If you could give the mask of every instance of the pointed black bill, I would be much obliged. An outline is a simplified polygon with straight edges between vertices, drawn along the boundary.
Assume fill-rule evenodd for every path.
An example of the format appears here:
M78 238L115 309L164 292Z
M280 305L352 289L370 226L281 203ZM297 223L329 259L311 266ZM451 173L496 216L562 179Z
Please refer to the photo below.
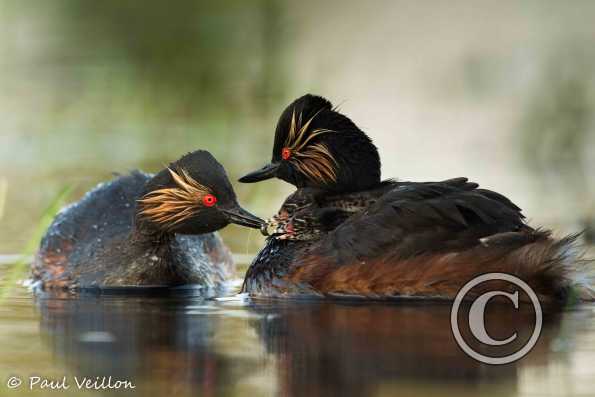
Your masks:
M276 176L277 169L279 168L279 163L270 163L258 170L250 173L240 178L238 182L247 183L252 183L272 178Z
M265 224L265 221L253 215L239 206L227 209L220 209L226 216L230 223L257 229L261 229L262 225Z

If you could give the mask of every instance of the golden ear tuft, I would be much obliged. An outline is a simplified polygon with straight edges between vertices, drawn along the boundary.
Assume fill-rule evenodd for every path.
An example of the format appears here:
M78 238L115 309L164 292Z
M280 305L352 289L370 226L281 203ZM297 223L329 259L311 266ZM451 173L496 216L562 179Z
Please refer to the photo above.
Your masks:
M337 178L336 171L337 162L328 149L327 146L321 143L312 145L302 152L297 152L293 163L300 171L319 183L327 183L336 182Z
M336 131L328 129L320 128L309 130L310 125L314 119L322 110L322 109L317 112L302 125L302 114L300 113L297 119L294 108L290 125L290 129L284 147L289 149L291 152L296 154L289 159L298 170L312 179L320 183L329 183L336 182L337 177L336 172L337 161L336 160L326 145L322 143L310 144L311 141L318 136L328 133L336 133Z
M139 215L143 218L156 223L167 229L171 229L176 225L192 217L202 206L202 197L211 193L209 188L201 184L194 179L184 170L180 168L174 171L168 167L169 172L177 186L158 189L150 192L138 200L139 206Z

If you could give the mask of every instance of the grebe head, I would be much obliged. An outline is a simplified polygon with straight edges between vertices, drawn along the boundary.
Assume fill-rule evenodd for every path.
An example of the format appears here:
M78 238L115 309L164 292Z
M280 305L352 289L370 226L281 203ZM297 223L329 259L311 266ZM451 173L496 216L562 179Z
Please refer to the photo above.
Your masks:
M253 228L260 228L264 221L246 211L239 205L234 191L224 169L208 151L198 150L187 154L158 173L147 183L144 195L138 200L136 218L138 227L164 232L186 234L199 234L213 232L222 228L231 223Z
M377 149L368 136L347 117L337 111L327 99L309 94L297 99L284 110L279 119L276 129L271 162L260 169L241 177L240 182L251 183L277 177L299 188L312 187L341 192L363 190L371 188L380 182L380 161Z

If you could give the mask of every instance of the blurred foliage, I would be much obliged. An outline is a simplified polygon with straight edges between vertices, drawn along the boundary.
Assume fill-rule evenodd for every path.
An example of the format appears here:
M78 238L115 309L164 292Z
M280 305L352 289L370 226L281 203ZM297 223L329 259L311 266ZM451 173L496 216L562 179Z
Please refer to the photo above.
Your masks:
M71 194L74 189L70 186L66 186L61 190L46 208L36 226L26 245L22 250L20 259L7 270L2 272L3 279L0 285L0 305L9 296L13 288L15 288L18 280L26 276L29 266L28 259L37 251L39 242L55 216Z
M575 208L575 221L579 222L579 227L586 229L585 239L592 241L589 232L595 225L595 194L592 190L595 177L590 165L589 152L595 136L595 104L594 100L595 86L595 53L569 45L555 52L547 61L538 86L532 95L523 116L521 127L521 150L524 163L529 171L535 176L534 181L540 191L539 197L549 199L556 197L564 202L570 201Z
M76 0L58 0L47 3L25 4L19 1L3 0L3 9L7 22L24 18L38 22L43 32L16 31L17 35L32 35L31 39L44 48L37 58L40 73L55 74L57 84L77 85L107 72L114 79L111 87L116 95L121 94L118 85L124 81L150 86L156 96L175 98L178 103L189 106L183 110L197 117L210 111L222 112L221 107L227 108L248 99L260 109L283 96L285 84L282 63L285 34L282 5L272 0L258 0L249 2L204 0L178 0L174 3L160 1L108 0L97 2L83 2ZM38 33L46 33L48 37L38 37ZM24 30L18 25L16 30Z
M215 109L219 110L221 105L233 106L235 102L248 96L253 100L268 101L283 95L282 72L279 63L283 36L279 34L282 18L280 4L272 0L263 0L251 2L178 0L174 4L161 1L109 0L97 2L83 2L76 0L63 0L58 2L57 12L61 12L64 30L69 41L59 46L63 56L73 56L90 65L95 65L106 59L119 57L126 60L138 80L151 82L159 95L176 97L193 106L187 110L196 115Z
M6 199L7 191L7 182L4 178L0 178L0 221L1 221L4 215Z
M523 155L528 167L537 173L551 168L551 163L555 163L561 172L578 173L582 174L587 140L592 132L594 111L591 95L593 89L590 85L593 79L592 65L576 62L581 57L554 57L547 66L540 85L534 94L525 113L523 128Z

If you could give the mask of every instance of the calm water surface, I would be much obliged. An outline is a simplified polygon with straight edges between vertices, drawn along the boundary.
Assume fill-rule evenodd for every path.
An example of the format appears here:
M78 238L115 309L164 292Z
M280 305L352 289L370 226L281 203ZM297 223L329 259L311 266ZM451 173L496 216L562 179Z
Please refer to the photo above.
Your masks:
M225 396L312 396L391 395L428 396L448 395L459 396L592 396L595 392L595 306L581 306L547 318L538 343L528 356L516 363L497 367L480 364L466 357L456 345L449 326L450 306L443 304L280 301L257 302L236 297L216 300L203 299L196 291L186 290L162 294L95 294L34 296L25 287L17 287L0 307L0 396L52 395ZM530 325L522 315L512 316L497 309L488 314L487 323L492 331L505 337L512 323L521 339L530 333ZM110 377L115 380L130 381L137 388L103 391L79 391L74 378ZM67 391L29 390L27 383L30 375L59 380L65 376L70 387ZM14 391L7 388L6 379L16 375L26 382Z

